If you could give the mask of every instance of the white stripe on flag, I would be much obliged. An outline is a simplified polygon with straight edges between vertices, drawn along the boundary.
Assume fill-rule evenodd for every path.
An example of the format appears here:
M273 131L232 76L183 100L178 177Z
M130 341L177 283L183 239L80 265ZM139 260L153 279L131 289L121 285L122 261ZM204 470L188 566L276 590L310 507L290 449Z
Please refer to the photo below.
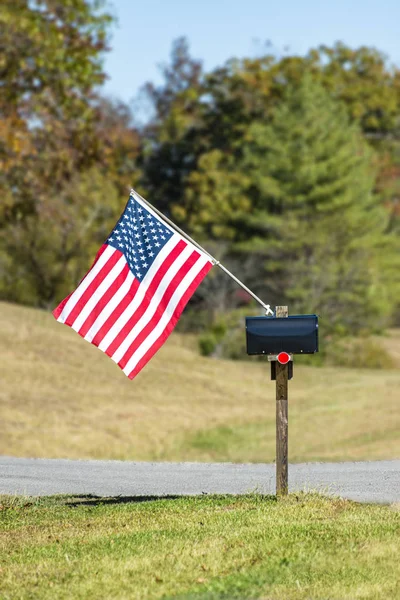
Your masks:
M150 303L144 313L113 354L112 359L118 363L124 355L133 341L154 315L167 288L176 274L193 252L193 246L186 246L179 256L174 261L165 274L153 296Z
M127 263L124 255L122 255L118 261L110 271L87 302L71 326L77 333L98 302L113 283Z
M85 336L85 339L91 343L97 333L115 309L121 302L127 294L133 283L135 279L130 270L129 269L126 279L120 288L116 292L109 301L98 316L93 324Z
M137 364L163 332L171 319L178 304L184 294L200 271L209 261L208 257L202 255L197 262L192 267L179 284L171 298L159 322L144 341L140 345L128 362L123 370L126 375L128 375L133 371ZM190 246L190 250L193 251L193 246Z
M114 253L115 249L108 245L95 264L68 300L57 320L62 323L65 323L66 319L86 290L103 267Z
M165 245L162 249L141 283L133 300L117 320L107 333L101 342L98 346L104 353L137 309L141 303L149 286L150 286L154 276L159 270L163 262L180 240L177 236L173 236Z

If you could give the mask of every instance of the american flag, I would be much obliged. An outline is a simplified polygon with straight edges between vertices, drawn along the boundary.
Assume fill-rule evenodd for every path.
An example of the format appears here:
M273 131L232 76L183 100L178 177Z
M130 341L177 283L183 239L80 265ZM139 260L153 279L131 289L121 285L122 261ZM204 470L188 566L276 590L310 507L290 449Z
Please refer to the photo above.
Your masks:
M175 231L132 191L125 209L112 232L100 249L91 268L75 290L52 312L57 320L71 327L85 339L99 348L115 361L130 379L134 378L166 340L175 326L186 304L213 264L208 256Z

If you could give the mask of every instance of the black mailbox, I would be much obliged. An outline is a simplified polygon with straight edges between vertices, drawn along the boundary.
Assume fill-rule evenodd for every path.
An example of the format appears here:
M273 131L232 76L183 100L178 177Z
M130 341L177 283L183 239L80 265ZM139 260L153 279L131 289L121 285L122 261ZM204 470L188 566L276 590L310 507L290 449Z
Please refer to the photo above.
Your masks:
M271 354L277 354L281 352L286 352L290 354L310 354L318 352L318 315L296 315L282 318L270 317L246 317L247 354L252 355Z

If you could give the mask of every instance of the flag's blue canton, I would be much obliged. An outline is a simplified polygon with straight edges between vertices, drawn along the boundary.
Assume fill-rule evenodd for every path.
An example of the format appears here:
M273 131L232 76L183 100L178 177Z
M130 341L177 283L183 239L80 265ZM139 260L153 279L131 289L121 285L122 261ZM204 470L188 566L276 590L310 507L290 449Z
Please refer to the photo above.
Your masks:
M174 233L159 219L155 217L142 206L131 196L125 210L113 231L106 242L108 244L124 253L126 259L132 272L138 280L143 280L147 272L161 250Z

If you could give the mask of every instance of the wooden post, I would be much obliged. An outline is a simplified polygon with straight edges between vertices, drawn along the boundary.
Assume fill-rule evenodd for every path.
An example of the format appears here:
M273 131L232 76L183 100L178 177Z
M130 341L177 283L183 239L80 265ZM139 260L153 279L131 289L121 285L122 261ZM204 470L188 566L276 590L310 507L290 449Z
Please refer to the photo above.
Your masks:
M276 496L283 496L288 494L288 364L282 365L276 361ZM288 306L277 306L275 313L276 317L288 317Z

